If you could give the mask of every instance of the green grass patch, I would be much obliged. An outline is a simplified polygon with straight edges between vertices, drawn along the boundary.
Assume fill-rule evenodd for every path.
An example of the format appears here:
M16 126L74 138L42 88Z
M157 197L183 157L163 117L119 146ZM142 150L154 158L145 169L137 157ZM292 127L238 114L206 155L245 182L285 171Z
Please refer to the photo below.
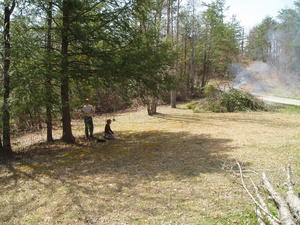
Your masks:
M295 114L300 115L300 106L293 105L281 104L275 104L273 107L275 112L285 113L290 114Z
M253 212L248 212L248 211L243 213L230 216L229 218L223 219L216 224L224 225L241 224L258 225L257 218L256 214Z

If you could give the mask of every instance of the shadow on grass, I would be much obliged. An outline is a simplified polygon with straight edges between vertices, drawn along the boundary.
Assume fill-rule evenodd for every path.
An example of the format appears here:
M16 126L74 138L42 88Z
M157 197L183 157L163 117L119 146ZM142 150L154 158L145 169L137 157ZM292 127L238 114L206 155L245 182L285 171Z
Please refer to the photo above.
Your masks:
M63 168L76 169L76 164L80 162L81 170L76 171L77 175L89 175L93 173L115 173L122 172L134 176L139 176L142 178L146 176L155 176L160 173L168 172L177 176L192 176L199 173L220 172L220 165L224 162L229 160L226 153L232 150L230 146L231 139L216 139L204 134L197 135L193 135L187 132L181 132L177 133L156 131L146 131L148 132L126 133L121 133L118 140L113 140L102 143L98 143L94 140L88 141L83 138L79 138L77 143L73 145L68 145L58 141L50 145L45 143L33 145L25 152L20 154L20 159L13 165L9 167L22 171L30 171L30 174L42 174L46 171L55 173L55 169ZM64 176L63 172L60 176Z
M1 183L0 186L10 183L11 179L17 183L18 177L26 177L32 179L41 175L50 177L54 179L65 179L74 178L78 176L84 176L108 174L112 175L125 174L137 181L144 179L156 177L157 175L167 173L178 178L196 176L202 173L223 173L222 166L224 164L232 163L232 160L228 158L227 152L233 150L230 146L231 139L216 139L204 134L196 135L192 135L186 132L175 133L156 131L147 131L149 132L127 133L121 133L118 140L114 140L103 143L97 143L94 141L87 141L82 138L78 139L78 143L74 145L67 145L61 142L56 142L50 145L45 143L33 145L25 152L21 154L21 158L17 161L8 164L7 168L10 173Z
M168 114L158 113L152 116L158 118L162 119L174 121L181 122L196 122L203 121L203 117L202 119L201 114L188 115L182 114ZM186 110L184 109L179 109L182 110Z
M89 215L84 206L84 195L91 199L100 197L96 193L109 198L119 192L125 187L129 188L139 185L144 181L177 180L186 179L209 173L226 173L222 168L223 164L235 164L234 160L226 154L232 150L230 139L216 139L204 134L195 135L185 132L178 133L155 131L141 132L121 133L118 140L97 143L93 141L88 142L81 138L76 145L66 145L60 142L56 142L51 145L41 144L32 146L23 154L21 159L8 165L7 170L7 175L3 177L0 186L2 193L9 192L20 187L20 180L33 183L42 187L40 191L36 190L38 194L44 195L49 192L49 198L55 193L57 188L62 186L67 188L65 195L73 203L58 212L53 212L53 216L59 218L61 214L69 212L76 205L84 215ZM17 214L25 213L28 207L33 209L44 206L37 202L35 198L25 198L20 202L12 202L13 208L2 220L9 221ZM113 186L104 189L106 182L112 182ZM80 184L79 180L85 180L84 184ZM97 177L101 181L95 181ZM47 182L42 178L47 178Z
M154 116L154 117L166 120L174 121L179 122L186 122L191 123L196 122L209 123L210 119L214 121L213 125L215 125L215 121L230 122L234 122L242 124L244 123L247 124L251 123L252 124L264 125L269 127L272 128L281 128L283 127L296 128L300 126L300 122L298 121L292 121L294 122L289 121L275 120L272 118L267 118L266 116L262 117L258 114L256 115L253 111L247 118L247 112L244 112L245 116L241 117L242 116L239 116L241 112L239 114L235 113L213 113L209 116L205 113L195 113L194 115L176 114L167 114L159 113L155 115ZM238 115L238 116L234 116L234 115ZM259 113L261 112L256 112Z

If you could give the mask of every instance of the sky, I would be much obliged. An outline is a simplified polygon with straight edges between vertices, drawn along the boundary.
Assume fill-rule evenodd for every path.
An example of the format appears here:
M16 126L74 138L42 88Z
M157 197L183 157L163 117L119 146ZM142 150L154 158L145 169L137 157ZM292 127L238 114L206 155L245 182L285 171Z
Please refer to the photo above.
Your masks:
M289 7L292 7L294 0L226 0L226 5L230 7L226 15L235 15L247 32L254 26L261 22L266 16L270 16L275 17L277 16L279 10ZM213 0L207 0L203 2L209 2ZM195 1L201 1L197 0Z
M247 30L261 22L266 16L270 16L275 17L277 16L279 10L289 7L292 7L293 5L294 0L227 0L226 2L227 6L231 6L230 7L228 11L229 14L234 14L238 17L237 18L246 29Z

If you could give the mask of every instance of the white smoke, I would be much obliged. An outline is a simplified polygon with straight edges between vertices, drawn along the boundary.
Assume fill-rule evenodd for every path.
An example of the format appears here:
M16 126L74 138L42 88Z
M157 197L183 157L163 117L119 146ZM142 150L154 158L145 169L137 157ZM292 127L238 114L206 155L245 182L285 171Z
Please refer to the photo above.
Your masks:
M300 49L300 30L296 36L289 36L289 34L277 29L278 30L270 30L267 35L267 39L270 46L267 53L267 62L256 61L251 63L247 66L243 66L239 64L233 65L230 70L231 74L235 76L234 85L235 88L243 89L249 92L259 94L274 95L288 97L300 96L300 54L296 48Z
M294 73L287 71L283 71L278 67L269 63L259 62L261 61L257 61L252 63L248 66L244 67L239 64L234 64L230 70L235 77L234 82L234 88L242 89L251 93L256 94L275 95L279 96L290 97L299 96L300 92L300 80L298 75Z

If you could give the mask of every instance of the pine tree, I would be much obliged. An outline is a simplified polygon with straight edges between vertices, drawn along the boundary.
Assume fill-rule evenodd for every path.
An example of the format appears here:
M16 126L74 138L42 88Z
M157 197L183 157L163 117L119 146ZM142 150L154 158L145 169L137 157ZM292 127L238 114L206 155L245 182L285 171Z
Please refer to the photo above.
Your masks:
M3 36L4 41L3 56L3 106L2 110L3 136L3 151L5 155L11 155L12 152L10 136L10 108L9 104L10 92L10 61L11 51L10 28L10 24L11 16L14 10L16 2L13 0L14 1L5 0L4 3L4 13Z

